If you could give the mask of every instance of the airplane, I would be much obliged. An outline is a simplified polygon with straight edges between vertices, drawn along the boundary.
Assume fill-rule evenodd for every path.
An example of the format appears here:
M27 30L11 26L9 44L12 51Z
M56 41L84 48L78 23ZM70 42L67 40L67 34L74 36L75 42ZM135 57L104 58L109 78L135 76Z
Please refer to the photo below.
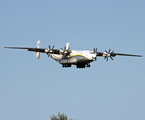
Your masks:
M94 48L93 51L85 50L81 51L75 50L70 50L70 43L66 43L66 45L63 50L62 48L59 49L54 49L54 46L51 48L50 44L48 48L40 48L40 45L41 41L37 41L36 48L22 47L5 47L3 48L18 49L27 49L29 51L36 52L36 58L39 59L40 57L40 53L45 53L56 61L60 63L61 64L63 68L71 67L72 65L76 65L76 68L81 68L90 67L90 63L97 60L97 57L100 56L104 57L104 61L105 59L107 62L110 57L113 61L114 60L113 57L117 56L115 55L125 56L142 57L144 56L140 55L126 54L118 53L114 53L114 51L111 52L111 49L109 49L108 53L105 49L105 52L97 52L97 48Z

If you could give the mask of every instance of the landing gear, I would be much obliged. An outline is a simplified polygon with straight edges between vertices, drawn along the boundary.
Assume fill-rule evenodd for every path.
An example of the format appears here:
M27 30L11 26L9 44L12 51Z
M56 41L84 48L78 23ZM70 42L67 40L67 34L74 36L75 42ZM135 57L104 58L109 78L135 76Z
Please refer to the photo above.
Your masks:
M76 67L79 68L85 68L85 64L77 64Z
M66 68L67 67L71 67L71 64L62 64L63 69L65 67Z
M90 63L85 64L88 66L86 67L90 67Z
M76 68L83 68L90 67L90 63L86 63L88 64L78 64L77 63ZM63 69L64 68L71 67L71 64L62 64Z
M77 68L81 68L90 67L90 63L86 63L88 64L77 64L76 66Z

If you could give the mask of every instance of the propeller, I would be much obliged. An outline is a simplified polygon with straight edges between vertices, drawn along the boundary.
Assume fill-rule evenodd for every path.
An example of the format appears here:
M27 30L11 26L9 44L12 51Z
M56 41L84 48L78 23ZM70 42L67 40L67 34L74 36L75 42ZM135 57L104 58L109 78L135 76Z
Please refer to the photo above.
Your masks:
M49 52L48 55L49 58L50 54L49 53L53 53L53 50L55 46L53 45L52 49L50 45L48 46L49 48L48 52Z
M113 61L115 59L111 58L115 56L113 55L114 51L112 51L112 53L110 48L108 52L105 50L105 52L103 56L104 56L104 61L106 59L107 62L108 60L109 56ZM111 52L111 53L110 54L110 52Z
M96 55L95 60L97 60L97 48L94 48L94 54Z
M71 49L69 47L67 50L65 45L64 50L61 48L60 51L63 55L69 53L67 52Z

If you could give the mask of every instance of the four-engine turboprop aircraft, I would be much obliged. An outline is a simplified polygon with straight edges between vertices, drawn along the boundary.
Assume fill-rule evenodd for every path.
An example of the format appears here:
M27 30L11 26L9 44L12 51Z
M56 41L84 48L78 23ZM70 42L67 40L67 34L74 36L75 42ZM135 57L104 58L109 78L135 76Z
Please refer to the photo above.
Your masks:
M94 51L90 51L86 50L82 51L72 50L70 50L70 43L67 43L64 49L60 48L62 49L54 49L54 46L51 48L49 44L49 48L40 48L40 42L42 41L37 41L36 48L20 47L5 47L3 48L18 49L28 49L26 50L36 52L36 58L39 59L40 57L40 53L45 53L49 56L47 57L51 56L51 57L62 65L62 67L71 67L71 65L76 65L77 68L81 68L90 67L90 62L92 62L98 59L96 58L99 56L105 57L103 58L106 59L107 62L109 57L113 60L113 56L114 57L117 55L123 56L127 56L142 57L142 55L123 54L121 53L114 53L114 51L111 52L111 49L109 49L108 53L105 49L105 52L97 52L97 48L94 48Z

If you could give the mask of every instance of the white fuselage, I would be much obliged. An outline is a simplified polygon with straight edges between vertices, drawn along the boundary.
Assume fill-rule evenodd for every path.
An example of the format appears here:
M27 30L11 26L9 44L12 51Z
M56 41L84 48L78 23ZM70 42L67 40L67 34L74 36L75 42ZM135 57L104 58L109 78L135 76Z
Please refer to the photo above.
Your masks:
M80 56L84 58L84 61L86 58L88 62L88 60L91 62L95 60L96 59L96 55L91 51L83 50L85 51L72 50L68 57L69 58L75 57L79 57ZM50 55L54 60L59 61L62 59L63 55L54 54L50 54Z

